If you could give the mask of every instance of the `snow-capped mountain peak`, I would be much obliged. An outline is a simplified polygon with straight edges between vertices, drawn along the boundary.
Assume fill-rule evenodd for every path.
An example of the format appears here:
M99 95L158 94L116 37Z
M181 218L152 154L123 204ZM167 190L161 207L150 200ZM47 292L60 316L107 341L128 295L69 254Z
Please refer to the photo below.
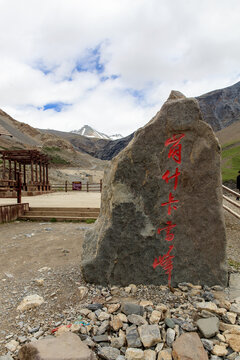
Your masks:
M88 125L84 125L81 129L77 130L70 131L73 133L88 137L93 138L103 139L110 140L114 140L122 138L123 136L119 134L114 134L116 135L109 136L94 129Z

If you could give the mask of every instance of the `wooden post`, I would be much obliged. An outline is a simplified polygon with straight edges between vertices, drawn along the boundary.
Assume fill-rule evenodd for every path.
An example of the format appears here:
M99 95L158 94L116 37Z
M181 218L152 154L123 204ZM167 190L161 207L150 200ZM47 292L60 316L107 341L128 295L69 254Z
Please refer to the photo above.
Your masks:
M3 179L5 179L6 166L5 155L3 155Z
M41 161L39 164L39 171L40 183L40 187L42 184L42 174Z
M48 162L46 165L46 180L47 186L49 184L48 171Z
M38 165L36 162L35 167L35 180L37 184L38 182Z
M14 180L18 179L17 178L17 174L16 176L17 170L17 163L18 162L14 161Z
M68 182L66 179L65 184L65 192L67 192L67 188Z
M24 189L27 190L26 187L26 165L24 162L23 167L23 181Z
M11 180L11 160L9 160L9 180Z
M17 176L16 182L17 198L17 203L21 203L21 186L22 188L21 179L21 173L17 172L16 176Z
M31 183L32 185L34 181L33 172L33 160L31 160Z
M45 165L43 162L43 190L45 190Z
M87 181L87 192L89 192L89 183Z
M100 192L102 192L102 179L100 179Z

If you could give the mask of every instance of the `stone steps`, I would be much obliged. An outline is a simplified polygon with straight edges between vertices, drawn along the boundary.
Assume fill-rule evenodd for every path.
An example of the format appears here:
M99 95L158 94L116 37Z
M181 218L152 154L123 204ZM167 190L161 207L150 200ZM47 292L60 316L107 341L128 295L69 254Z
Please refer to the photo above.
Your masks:
M54 207L50 208L36 207L30 207L29 211L25 211L23 215L18 220L26 220L45 221L49 221L53 219L57 221L84 221L90 219L97 219L99 212L100 208L60 208Z

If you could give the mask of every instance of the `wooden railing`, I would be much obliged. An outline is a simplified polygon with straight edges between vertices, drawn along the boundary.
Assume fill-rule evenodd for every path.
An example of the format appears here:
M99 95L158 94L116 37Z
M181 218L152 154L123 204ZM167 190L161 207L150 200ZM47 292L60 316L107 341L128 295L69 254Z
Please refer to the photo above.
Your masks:
M225 205L223 205L223 208L234 216L240 219L240 214L231 209ZM224 199L233 205L238 208L240 208L240 204L228 197L224 195L223 194L223 199ZM234 195L238 198L240 197L240 194L235 191L232 190L224 185L222 185L223 190L224 190Z
M78 189L74 190L71 182L65 181L64 183L52 184L51 185L51 190L56 191L66 191L64 192L73 191L94 192L101 192L102 190L102 181L101 181L98 183L92 183L86 182L88 183L82 183L80 187Z

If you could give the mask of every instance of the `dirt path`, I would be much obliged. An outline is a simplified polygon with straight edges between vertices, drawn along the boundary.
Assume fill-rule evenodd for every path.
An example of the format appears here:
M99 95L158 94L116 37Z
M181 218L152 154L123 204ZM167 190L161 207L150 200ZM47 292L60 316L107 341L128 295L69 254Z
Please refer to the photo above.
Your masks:
M78 309L80 305L78 287L84 284L80 270L81 248L85 231L92 226L84 223L53 223L16 222L0 225L0 315L1 319L0 336L0 355L7 353L4 345L12 339L19 340L18 336L30 337L33 328L40 326L42 330L52 328L65 319L69 321L74 320L78 315ZM225 212L227 236L227 247L228 257L238 263L240 258L240 222L231 215ZM17 307L24 297L33 294L37 294L43 297L45 302L40 308L22 313L17 312ZM39 286L36 279L43 279L43 285ZM96 296L93 291L92 299Z

